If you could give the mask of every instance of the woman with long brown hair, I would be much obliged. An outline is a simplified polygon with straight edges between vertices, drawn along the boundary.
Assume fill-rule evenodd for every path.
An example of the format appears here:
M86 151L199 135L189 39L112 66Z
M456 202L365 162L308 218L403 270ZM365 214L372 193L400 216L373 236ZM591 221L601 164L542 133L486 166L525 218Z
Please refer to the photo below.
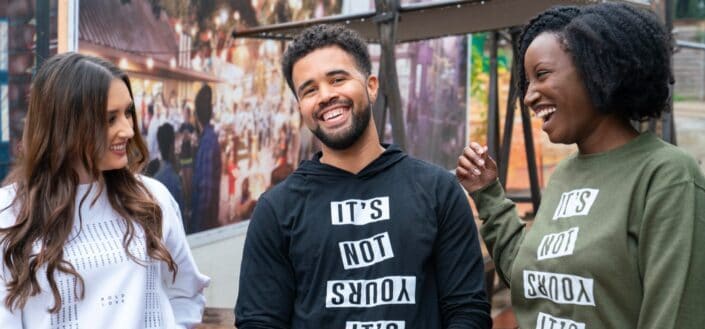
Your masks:
M210 280L198 271L187 244L178 206L165 187L156 181L138 174L148 159L147 148L139 133L134 133L137 125L130 82L126 74L107 61L74 53L67 53L51 57L37 72L32 84L20 155L6 185L0 189L0 247L2 251L0 299L0 323L3 328L158 328L191 327L200 321L205 301L202 291Z

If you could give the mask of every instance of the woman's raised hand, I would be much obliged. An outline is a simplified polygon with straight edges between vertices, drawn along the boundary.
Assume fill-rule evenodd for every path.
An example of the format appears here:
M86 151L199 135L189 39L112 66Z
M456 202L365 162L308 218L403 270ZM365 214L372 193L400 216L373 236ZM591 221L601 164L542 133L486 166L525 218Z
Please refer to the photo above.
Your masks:
M462 154L458 157L458 165L456 169L456 175L460 183L469 193L474 192L486 186L495 181L498 175L497 166L495 161L488 154L486 146L482 146L472 141L469 146L465 147Z

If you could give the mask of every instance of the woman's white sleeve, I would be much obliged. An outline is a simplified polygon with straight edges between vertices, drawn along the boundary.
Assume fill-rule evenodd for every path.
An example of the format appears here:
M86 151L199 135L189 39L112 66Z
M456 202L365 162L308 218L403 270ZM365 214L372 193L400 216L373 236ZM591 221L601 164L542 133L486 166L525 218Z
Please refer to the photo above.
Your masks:
M176 322L180 327L192 328L201 321L206 301L203 292L204 288L208 286L210 278L200 273L192 256L185 234L182 220L178 205L170 195L170 204L166 205L162 204L162 208L164 227L164 238L166 246L178 267L178 271L175 280L166 263L162 262L162 279L173 310Z
M0 283L2 286L0 290L0 324L3 329L22 329L22 309L17 309L11 310L4 304L8 294L7 279L9 279L9 274L6 270L4 263L3 262L2 266L2 270L0 273Z

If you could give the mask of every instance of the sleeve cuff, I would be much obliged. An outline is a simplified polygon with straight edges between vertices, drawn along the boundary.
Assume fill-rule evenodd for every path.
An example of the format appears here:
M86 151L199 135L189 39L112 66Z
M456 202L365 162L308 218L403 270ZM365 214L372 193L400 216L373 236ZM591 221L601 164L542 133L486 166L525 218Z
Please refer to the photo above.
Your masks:
M504 190L499 180L495 180L495 181L480 189L469 194L475 203L481 220L485 221L489 217L491 209L503 202L506 198Z

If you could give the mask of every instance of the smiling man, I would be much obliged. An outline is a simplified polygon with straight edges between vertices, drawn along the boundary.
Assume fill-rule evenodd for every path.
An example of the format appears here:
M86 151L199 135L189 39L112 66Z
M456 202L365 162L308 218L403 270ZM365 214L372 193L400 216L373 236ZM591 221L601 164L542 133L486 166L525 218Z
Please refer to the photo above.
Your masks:
M412 329L417 328L490 328L491 320L483 282L483 263L475 226L466 196L454 177L444 169L407 156L397 146L381 144L371 114L371 107L378 94L378 80L371 72L370 60L366 45L355 32L339 26L318 25L303 31L288 47L283 60L283 71L288 84L296 96L303 121L322 143L322 150L309 161L303 161L298 169L285 180L260 197L248 230L241 270L239 295L235 311L237 327L241 329L266 328Z

